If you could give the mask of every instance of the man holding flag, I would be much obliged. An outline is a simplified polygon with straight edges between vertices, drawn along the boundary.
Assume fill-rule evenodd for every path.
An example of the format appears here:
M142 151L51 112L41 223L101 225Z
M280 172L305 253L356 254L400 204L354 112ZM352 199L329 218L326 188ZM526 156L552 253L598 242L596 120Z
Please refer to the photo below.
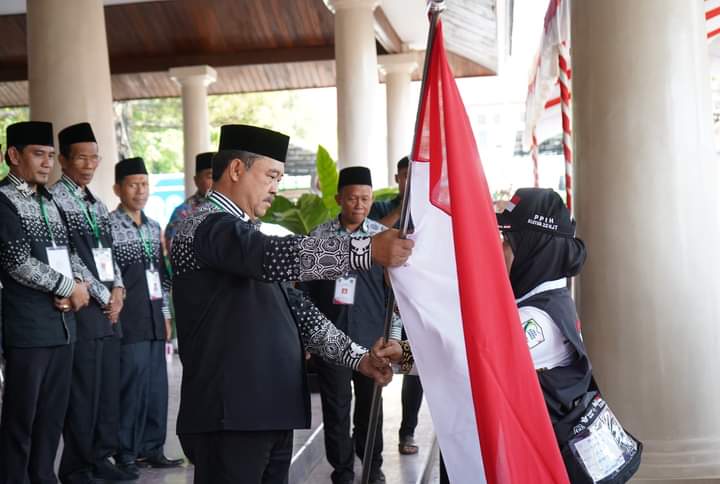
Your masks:
M408 265L390 271L395 293L422 380L451 482L532 483L568 483L567 477L537 380L506 273L492 204L471 128L445 53L442 26L433 14L431 22L430 44L412 159L410 178L411 193L409 201L414 227L415 250ZM454 395L453 405L448 405L447 394Z

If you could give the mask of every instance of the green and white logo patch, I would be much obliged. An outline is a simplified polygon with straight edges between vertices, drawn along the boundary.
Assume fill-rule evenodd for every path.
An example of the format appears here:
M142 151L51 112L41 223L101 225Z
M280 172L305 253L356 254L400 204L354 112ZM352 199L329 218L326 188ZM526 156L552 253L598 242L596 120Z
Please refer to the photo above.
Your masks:
M544 333L541 326L533 319L529 319L523 323L523 327L526 337L529 348L532 349L536 347L540 344L545 341Z

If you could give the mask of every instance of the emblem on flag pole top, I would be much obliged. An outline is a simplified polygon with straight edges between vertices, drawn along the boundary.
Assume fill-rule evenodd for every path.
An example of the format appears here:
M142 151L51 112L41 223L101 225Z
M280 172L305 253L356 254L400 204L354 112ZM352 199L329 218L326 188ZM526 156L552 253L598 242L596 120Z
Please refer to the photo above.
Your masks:
M445 10L446 10L447 6L445 0L428 0L428 3L427 7L430 13L431 12L437 12L439 13Z

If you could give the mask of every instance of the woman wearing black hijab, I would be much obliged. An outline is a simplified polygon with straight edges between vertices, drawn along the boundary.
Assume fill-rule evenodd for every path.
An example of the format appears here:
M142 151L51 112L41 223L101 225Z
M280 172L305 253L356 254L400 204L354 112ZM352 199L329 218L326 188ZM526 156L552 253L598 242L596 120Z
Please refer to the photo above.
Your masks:
M502 235L505 260L523 328L558 443L572 484L618 484L627 482L639 467L642 444L624 431L600 395L592 375L592 367L583 342L575 305L566 281L579 273L587 257L586 245L575 236L575 223L560 196L551 189L525 188L518 190L497 217L498 227ZM408 371L414 363L408 342L404 341L399 344L390 342L386 348L395 347L390 351L381 350L375 356L379 363L384 356L399 362L404 371ZM599 461L595 460L599 454L603 454Z

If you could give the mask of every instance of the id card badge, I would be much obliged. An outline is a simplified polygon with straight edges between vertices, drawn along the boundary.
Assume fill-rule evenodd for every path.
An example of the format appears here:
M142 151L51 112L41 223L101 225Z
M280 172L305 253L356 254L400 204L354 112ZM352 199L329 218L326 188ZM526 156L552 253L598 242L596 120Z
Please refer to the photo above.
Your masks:
M146 272L146 276L149 295L151 300L158 300L163 298L159 271L152 269L147 269Z
M334 299L333 304L350 305L354 304L354 300L357 277L352 276L338 278L335 282Z
M48 261L48 265L54 270L62 274L72 280L74 277L71 266L69 254L67 247L61 246L46 247Z
M105 282L111 282L115 280L114 267L112 255L112 249L100 247L92 249L95 265L97 269L100 281Z

